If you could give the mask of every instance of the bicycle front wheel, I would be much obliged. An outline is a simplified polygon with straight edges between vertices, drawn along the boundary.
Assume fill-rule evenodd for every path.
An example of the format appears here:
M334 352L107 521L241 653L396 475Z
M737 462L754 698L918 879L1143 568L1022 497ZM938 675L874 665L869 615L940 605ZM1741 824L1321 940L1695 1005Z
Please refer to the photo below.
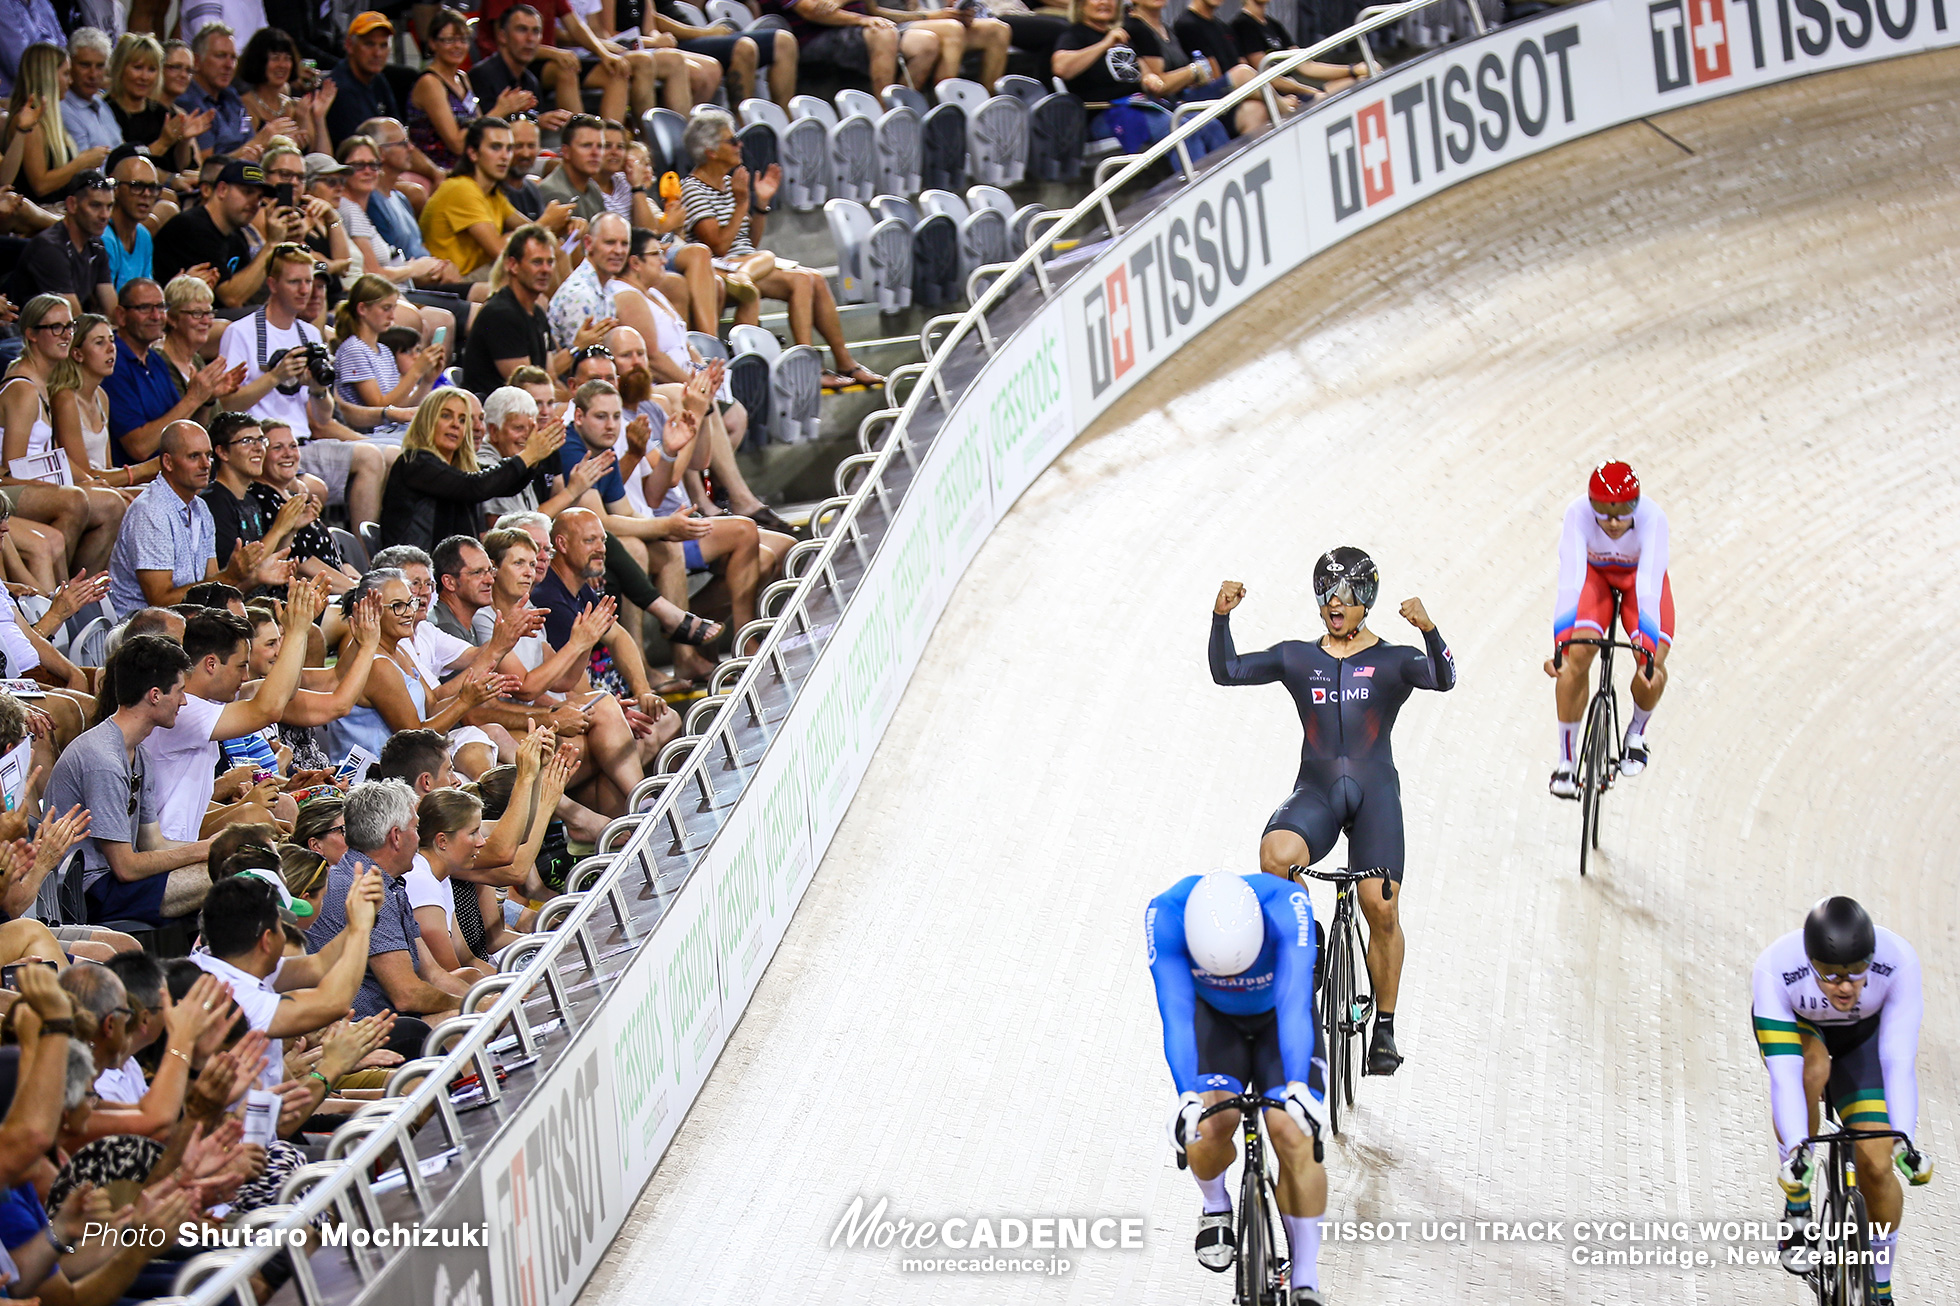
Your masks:
M1338 912L1335 927L1328 936L1330 954L1326 971L1327 980L1322 993L1327 1062L1327 1096L1330 1130L1337 1137L1340 1133L1340 1119L1343 1108L1352 1108L1354 1098L1352 1040L1354 989L1354 968L1351 931Z
M1579 785L1582 808L1582 832L1579 867L1581 876L1586 875L1589 852L1598 847L1600 808L1607 782L1608 755L1611 731L1610 708L1606 694L1595 695L1588 712L1580 749Z
M1257 1158L1248 1152L1244 1164L1236 1261L1237 1277L1235 1298L1236 1306L1267 1306L1265 1299L1272 1245L1270 1227L1262 1181L1257 1172Z

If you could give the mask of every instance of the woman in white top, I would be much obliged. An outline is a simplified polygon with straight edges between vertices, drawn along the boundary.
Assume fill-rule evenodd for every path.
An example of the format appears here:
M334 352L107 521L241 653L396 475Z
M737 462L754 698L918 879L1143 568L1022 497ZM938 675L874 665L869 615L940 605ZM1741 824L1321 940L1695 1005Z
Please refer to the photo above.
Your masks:
M495 973L495 966L473 954L456 924L451 877L466 878L484 844L481 800L463 790L451 788L432 791L421 798L418 807L420 853L416 865L403 879L423 939L440 967L453 973L471 967L483 975Z
M161 466L157 458L123 467L111 467L108 425L109 401L101 386L113 371L117 360L116 335L109 321L91 313L77 320L70 357L54 365L48 384L56 447L66 452L72 473L78 484L126 489L126 498L134 498L134 488L156 477Z
M55 450L54 431L48 403L47 382L56 365L69 357L76 320L66 297L40 294L21 309L18 322L27 347L0 384L0 423L5 427L0 452L0 485L14 506L16 516L53 527L61 533L63 545L62 576L77 570L105 571L127 502L112 490L57 484L14 476L12 466L16 459L41 456Z

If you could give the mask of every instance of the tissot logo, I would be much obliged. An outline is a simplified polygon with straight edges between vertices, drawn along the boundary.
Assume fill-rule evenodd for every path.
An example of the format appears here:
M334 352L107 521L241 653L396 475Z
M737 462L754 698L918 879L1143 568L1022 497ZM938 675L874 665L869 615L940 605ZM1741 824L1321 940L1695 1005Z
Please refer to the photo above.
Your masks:
M1165 234L1140 245L1086 294L1082 300L1092 395L1099 395L1147 359L1178 347L1200 307L1209 308L1233 289L1273 262L1273 244L1264 193L1273 176L1272 163L1263 159L1194 203L1179 203ZM1264 276L1253 276L1253 285L1263 284Z
M1555 120L1569 125L1576 119L1575 92L1569 53L1581 43L1576 24L1517 42L1507 58L1495 50L1484 54L1473 63L1451 63L1424 79L1413 81L1324 128L1335 220L1341 222L1422 184L1426 175L1433 185L1483 155L1500 154L1520 138L1536 138ZM1395 130L1391 117L1401 120L1401 131ZM1719 6L1723 0L1694 0Z
M1667 91L1728 77L1732 73L1726 0L1666 0L1648 5L1658 90ZM1752 6L1756 0L1739 0Z
M1943 33L1948 28L1947 1L1943 0L1822 0L1652 0L1648 7L1656 85L1660 92L1671 92L1729 77L1740 66L1759 70L1828 55L1835 46L1852 53L1868 48L1880 36L1895 42L1908 40L1923 24Z

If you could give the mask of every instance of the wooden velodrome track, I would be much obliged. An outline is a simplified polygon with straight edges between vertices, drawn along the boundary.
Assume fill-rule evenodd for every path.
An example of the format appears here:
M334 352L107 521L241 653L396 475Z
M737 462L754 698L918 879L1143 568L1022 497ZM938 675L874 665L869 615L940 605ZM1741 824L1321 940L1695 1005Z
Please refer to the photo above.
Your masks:
M1956 344L1960 344L1960 54L1947 53L1802 81L1659 119L1692 154L1637 123L1462 186L1310 262L1150 376L1037 482L982 550L941 623L845 824L707 1088L586 1295L586 1301L1227 1303L1231 1282L1194 1264L1195 1187L1172 1165L1163 1127L1172 1100L1141 943L1141 906L1176 877L1222 865L1251 870L1259 829L1292 780L1299 730L1283 690L1214 688L1204 662L1208 607L1220 578L1246 581L1240 648L1317 632L1305 579L1313 557L1337 542L1369 548L1385 576L1376 628L1407 643L1395 602L1419 594L1453 645L1462 680L1454 694L1413 698L1397 733L1410 847L1399 1076L1365 1080L1348 1139L1329 1150L1333 1219L1568 1221L1558 1242L1328 1244L1322 1278L1331 1303L1793 1303L1807 1298L1781 1270L1718 1265L1693 1271L1576 1265L1574 1220L1763 1219L1778 1210L1766 1092L1746 1010L1752 960L1824 892L1851 892L1919 948L1927 972L1920 1137L1943 1169L1909 1198L1896 1282L1901 1302L1959 1301L1960 1146L1953 1125L1960 998L1954 614L1960 607ZM1649 773L1614 790L1590 879L1576 877L1577 808L1544 793L1554 743L1548 653L1557 520L1593 461L1623 454L1672 520L1679 637ZM904 1217L1142 1216L1143 1249L1072 1252L1066 1274L905 1272L901 1250L831 1247L832 1229L860 1193Z

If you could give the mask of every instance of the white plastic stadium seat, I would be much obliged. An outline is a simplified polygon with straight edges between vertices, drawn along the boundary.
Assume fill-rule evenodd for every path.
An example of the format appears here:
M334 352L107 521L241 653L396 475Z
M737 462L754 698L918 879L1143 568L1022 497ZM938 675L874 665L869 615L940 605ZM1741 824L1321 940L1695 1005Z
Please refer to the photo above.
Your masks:
M793 121L781 107L762 99L745 99L740 106L744 124L767 123L777 134L780 160L783 168L783 189L792 208L802 211L813 210L821 206L829 191L828 149L825 126L821 120L800 116Z
M914 194L920 187L922 132L917 111L903 104L895 103L889 108L882 106L877 98L862 90L846 89L835 93L834 102L840 121L853 115L864 116L873 122L879 174L876 186L878 190L902 194Z
M996 186L977 184L967 188L966 199L970 210L975 211L984 206L996 209L1006 218L1012 219L1016 207L1011 197L1003 190Z
M851 114L827 132L833 192L839 197L868 200L877 192L881 169L878 155L876 127L871 119L859 114Z
M932 108L932 104L923 93L901 83L895 83L881 91L882 104L887 108L906 107L911 109L922 118Z
M976 82L961 78L947 78L933 88L940 104L952 103L958 105L969 118L990 98L984 86Z
M771 388L771 435L781 443L804 443L814 441L819 435L822 362L817 350L811 346L782 347L773 334L758 326L738 326L731 329L729 343L735 355L755 354L769 361Z
M1024 102L1011 96L993 96L969 116L969 170L978 182L1003 186L1017 184L1023 180L1026 168L1030 111Z
M909 224L895 218L876 218L858 201L834 198L826 203L826 214L839 261L840 301L858 303L876 302L882 312L896 312L911 305L911 236Z
M835 126L841 119L831 104L817 97L803 94L792 96L789 107L789 113L792 120L804 117L814 117L826 127Z
M876 98L866 91L854 89L843 89L834 94L833 101L839 120L852 114L858 114L876 120L885 110Z
M964 220L969 215L969 208L964 198L947 190L939 189L928 189L919 194L919 204L925 213L946 213L954 218L956 222Z
M719 337L709 333L691 330L686 334L689 347L704 360L725 359L729 358L729 352L725 344Z
M671 7L674 12L672 16L678 21L697 27L712 26L707 16L701 9L685 0L673 0Z
M760 20L737 0L707 0L705 7L706 15L711 21L726 23L736 31L744 31Z

